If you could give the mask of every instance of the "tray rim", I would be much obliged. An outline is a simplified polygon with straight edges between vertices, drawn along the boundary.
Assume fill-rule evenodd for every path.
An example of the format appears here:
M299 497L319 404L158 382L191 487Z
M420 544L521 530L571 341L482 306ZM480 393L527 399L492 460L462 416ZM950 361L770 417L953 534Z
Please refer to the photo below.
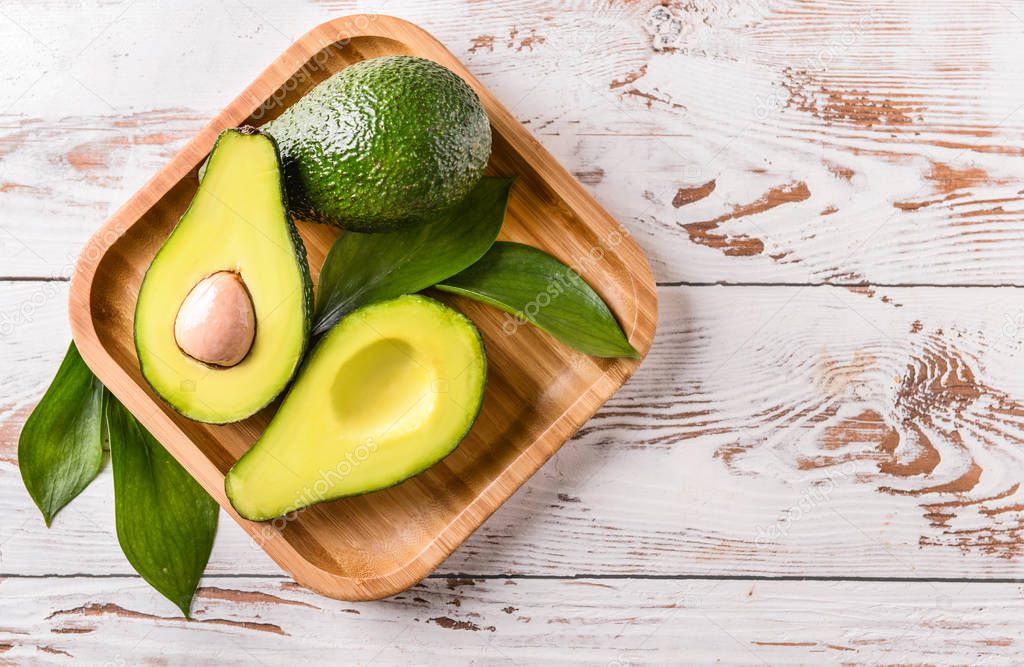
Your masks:
M403 19L380 14L355 14L339 17L316 26L293 43L219 113L90 237L79 256L69 287L69 316L73 338L84 360L106 387L117 397L253 539L296 582L328 597L349 601L379 599L399 593L423 579L438 566L552 456L626 382L646 356L653 341L657 317L657 298L654 280L647 258L632 237L490 92L429 32ZM621 243L633 246L640 261L630 264L628 274L632 291L633 320L626 334L641 356L635 360L617 359L468 503L419 552L391 571L365 576L343 576L323 569L307 559L276 531L261 531L263 523L247 521L236 513L224 495L223 475L195 444L106 351L93 322L91 297L94 278L105 253L156 203L207 155L221 130L238 125L324 48L353 37L372 37L395 40L423 56L438 60L464 77L483 99L493 127L524 155L545 182L565 201L571 195L576 213L592 230L607 229L621 234ZM402 35L415 37L430 48L427 54L402 39Z

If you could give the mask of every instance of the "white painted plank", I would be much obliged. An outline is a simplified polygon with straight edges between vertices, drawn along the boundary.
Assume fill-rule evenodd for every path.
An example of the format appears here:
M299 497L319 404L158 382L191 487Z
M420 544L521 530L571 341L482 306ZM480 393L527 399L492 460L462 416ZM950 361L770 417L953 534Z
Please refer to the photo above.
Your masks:
M1024 443L1024 380L1018 371L1024 351L1024 291L1014 288L891 288L869 293L829 287L661 288L659 334L652 352L635 377L563 450L444 565L443 572L550 574L654 574L1022 577L1023 463L1018 453ZM7 402L0 417L0 525L3 572L29 574L129 573L115 542L107 472L46 531L21 486L14 461L17 431L59 362L66 339L63 284L9 283L0 285L0 314L15 312L42 289L57 289L26 323L4 339L0 375ZM277 573L276 569L229 520L224 520L210 567L211 573Z
M349 604L325 599L286 582L269 579L207 579L194 606L194 621L187 621L139 579L69 579L53 580L7 579L0 582L0 659L59 665L73 660L90 664L221 664L239 661L256 664L338 663L353 664L693 664L766 665L789 664L1014 664L1024 637L1019 622L1024 606L1018 585L1004 584L732 581L432 579L389 601Z
M1024 245L1021 195L1024 87L1017 56L1020 21L1001 3L943 1L918 10L914 2L821 2L811 6L749 1L727 6L708 1L675 10L686 27L674 50L656 50L643 26L650 7L644 3L552 3L541 0L479 4L328 2L295 7L262 1L210 9L198 2L166 15L128 1L57 9L41 3L0 16L0 34L10 46L0 79L19 93L0 114L0 192L8 214L0 232L0 266L4 275L63 276L87 235L175 152L197 128L270 62L289 41L325 18L357 11L384 11L420 22L444 41L639 238L661 281L844 282L974 284L1024 284L1018 258ZM59 21L76 23L75 39L42 39L60 29ZM199 19L213 10L218 20Z

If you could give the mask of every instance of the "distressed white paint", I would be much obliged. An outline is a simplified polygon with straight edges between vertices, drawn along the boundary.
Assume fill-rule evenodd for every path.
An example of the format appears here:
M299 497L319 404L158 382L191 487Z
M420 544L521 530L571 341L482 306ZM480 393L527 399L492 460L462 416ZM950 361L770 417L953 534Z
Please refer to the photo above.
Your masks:
M354 662L456 661L703 662L1007 663L1019 650L1020 595L1013 584L856 582L637 580L630 575L1024 578L1021 562L1021 446L1024 442L1024 294L1016 287L879 288L855 291L806 283L1023 285L1024 88L1018 55L1024 10L1015 3L697 1L685 5L682 35L655 51L643 23L653 2L430 2L176 3L174 11L128 0L69 6L53 1L0 7L0 86L0 277L65 277L84 238L296 37L328 17L374 10L417 21L440 38L639 239L662 283L754 282L760 287L661 287L658 341L639 373L597 417L443 566L441 573L554 577L605 574L604 580L494 579L459 586L436 578L396 600L353 607L284 586L275 565L225 517L211 558L209 587L195 606L200 623L126 617L109 606L170 617L171 607L132 576L115 542L108 471L45 530L20 483L15 461L17 431L59 362L67 337L64 282L0 282L0 576L0 654L0 660L64 661L63 651L90 662L235 658L313 660L340 646ZM736 255L698 242L683 226L737 212L720 223L710 244L759 251ZM926 473L905 468L922 456L921 433L935 450ZM689 204L676 193L715 180L714 192ZM220 623L215 620L274 624L284 632ZM798 192L808 192L765 207L770 192ZM935 381L907 392L915 372ZM890 430L900 437L894 453L882 445Z
M152 663L215 665L233 662L260 664L343 662L347 664L665 664L775 665L780 664L938 664L953 661L972 664L1006 664L1023 639L1019 621L1024 607L1017 585L1005 584L819 582L725 581L430 579L395 598L380 603L345 603L328 600L276 579L208 579L198 594L193 622L173 617L159 598L138 579L70 579L46 582L11 578L0 583L4 627L0 632L0 657L46 664L76 660L94 664L136 664L138 655L152 656Z
M807 4L748 0L729 12L706 0L684 15L694 42L680 52L653 51L642 23L650 4L513 2L461 4L439 11L430 2L328 3L324 6L251 3L215 7L202 2L176 10L176 20L128 3L105 3L70 14L52 9L5 11L0 23L8 48L3 75L11 101L0 117L0 183L12 215L0 247L4 275L63 275L87 234L294 38L326 16L364 10L392 12L423 24L445 42L570 169L583 175L598 198L639 237L661 281L1023 283L1015 249L1022 245L1021 148L1024 138L1024 82L1014 54L1022 24L1005 4L941 2L922 12L908 2L856 5L832 0ZM691 242L682 224L714 219L792 182L806 184L809 198L723 223L720 234L760 239L765 249L753 257L737 257ZM677 190L713 181L718 187L704 200L677 210L671 203ZM66 45L56 16L76 26ZM926 202L935 203L915 210L895 209Z
M873 297L836 287L710 287L662 287L658 343L635 377L543 470L464 545L443 568L443 572L547 574L805 574L836 576L1024 576L1018 553L1021 491L983 503L1012 489L1024 474L1017 452L1024 442L1024 415L1012 401L1024 401L1024 379L1016 371L1024 354L1024 324L1008 327L1007 321L1024 320L1024 292L1015 288L881 288ZM114 541L110 477L105 473L45 531L19 482L13 457L19 425L58 363L65 339L45 332L63 330L63 283L0 283L0 313L18 312L44 288L54 288L53 299L3 341L9 363L0 372L13 397L1 420L0 521L2 572L43 574L130 573ZM956 420L948 406L934 406L931 425L921 422L940 461L930 474L906 476L881 470L887 461L908 462L917 457L906 401L921 394L900 389L920 362L937 350L946 350L940 358L963 361L983 393L965 405L967 420L948 432L943 420ZM262 574L279 571L226 517L209 571ZM828 433L866 411L876 411L886 423L832 450ZM894 495L880 489L923 490L955 480L974 462L983 469L980 481L965 493L926 492L917 497ZM951 511L956 515L945 529L931 526L930 504L979 500ZM941 396L960 387L928 360L925 381L944 384L931 393ZM891 428L903 437L894 457L880 451L881 431ZM37 558L56 539L72 542L77 547ZM996 411L999 400L1010 413Z

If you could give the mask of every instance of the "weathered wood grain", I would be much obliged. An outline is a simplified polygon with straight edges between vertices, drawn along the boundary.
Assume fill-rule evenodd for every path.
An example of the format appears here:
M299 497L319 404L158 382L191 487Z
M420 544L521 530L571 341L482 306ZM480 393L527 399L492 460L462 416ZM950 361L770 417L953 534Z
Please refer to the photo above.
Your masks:
M140 580L71 578L59 580L6 579L0 582L0 661L63 664L70 661L112 665L144 663L214 665L230 662L270 664L336 661L352 664L668 664L776 665L781 664L1013 664L1024 640L1019 622L1024 606L1018 585L1003 584L816 582L723 581L430 579L397 597L377 603L341 603L318 596L287 582L270 579L207 579L198 593L192 622L185 621Z
M444 572L551 574L766 574L853 576L935 576L1022 577L1022 464L1019 453L1024 435L1024 380L1018 372L1024 352L1024 291L1014 288L887 288L852 290L830 287L662 287L658 341L640 371L544 469L445 564ZM0 529L4 573L129 573L115 545L107 474L46 531L20 485L14 465L16 433L59 361L65 339L62 283L9 283L0 285L0 314L14 312L45 288L56 292L15 334L2 339L8 362L0 371L9 398L0 423ZM224 521L211 565L213 573L277 573L230 521ZM75 545L38 558L58 536L62 545Z
M208 115L177 107L134 113L130 111L103 117L72 115L57 119L0 117L0 192L6 213L0 232L0 272L5 276L70 276L84 241L116 208L144 183L208 120Z
M85 238L292 40L327 17L359 11L383 11L416 21L437 35L639 239L662 282L1024 284L1020 266L1024 74L1018 59L1023 11L1016 2L813 1L669 2L669 19L644 24L655 2L569 2L535 0L440 4L423 1L211 4L188 0L167 13L141 2L44 3L3 5L0 123L0 276L65 277ZM629 386L446 564L445 572L552 574L592 573L983 577L1020 578L1021 360L1024 302L1016 289L766 288L664 288L660 334L651 357ZM698 598L718 628L685 609L645 637L656 613L693 582L498 580L460 586L432 579L411 598L358 608L360 615L274 580L209 579L200 619L276 625L290 637L265 628L127 617L116 608L166 617L166 604L136 579L44 579L0 579L0 661L116 660L107 647L123 646L120 665L148 656L160 661L316 657L339 645L361 661L521 662L523 657L578 662L881 663L1013 663L1019 646L1019 596L1011 584L725 582ZM107 472L46 531L20 486L13 451L18 429L58 362L67 338L62 283L0 283L0 574L128 574L115 543ZM278 572L231 522L224 521L209 572L271 574Z
M1002 3L944 1L916 11L913 3L824 1L809 4L747 0L727 10L710 1L672 8L684 29L672 47L657 49L645 27L651 4L551 3L537 0L524 3L491 3L438 13L431 3L395 3L394 11L430 29L492 89L642 242L661 281L818 282L904 284L1024 284L1017 259L1024 244L1021 201L1024 83L1012 57L1022 22ZM289 41L329 12L366 9L358 3L328 3L320 8L258 6L209 44L183 39L184 24L153 29L151 13L129 10L91 47L97 68L71 71L108 105L71 80L83 112L43 104L35 87L0 120L1 194L16 215L4 228L0 259L5 275L61 276L88 234ZM140 31L155 41L131 50L131 66L107 67L120 40L136 46ZM200 55L218 65L203 68L205 80L169 70L168 60L194 67ZM27 72L9 75L14 89L33 83ZM160 92L138 79L147 70L164 85ZM260 39L243 28L251 22L263 27ZM9 21L0 34L24 37ZM48 73L37 86L53 86ZM120 86L125 75L138 86ZM98 32L104 20L91 18Z

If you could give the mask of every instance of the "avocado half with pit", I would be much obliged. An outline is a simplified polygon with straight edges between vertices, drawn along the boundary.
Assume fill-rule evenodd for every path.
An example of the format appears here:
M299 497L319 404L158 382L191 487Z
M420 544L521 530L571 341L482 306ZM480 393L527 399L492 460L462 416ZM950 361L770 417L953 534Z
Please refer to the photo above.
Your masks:
M250 127L223 131L210 156L205 174L192 202L154 258L142 282L135 312L135 342L142 374L158 395L184 416L203 422L224 423L243 420L271 402L287 385L301 361L307 345L312 309L312 288L304 247L289 215L277 148L273 139Z
M317 344L264 434L225 476L226 495L239 514L250 520L267 520L316 503L390 487L430 467L455 449L473 425L482 404L486 379L486 355L479 333L467 317L439 302L420 295L409 295L363 307L349 314Z

